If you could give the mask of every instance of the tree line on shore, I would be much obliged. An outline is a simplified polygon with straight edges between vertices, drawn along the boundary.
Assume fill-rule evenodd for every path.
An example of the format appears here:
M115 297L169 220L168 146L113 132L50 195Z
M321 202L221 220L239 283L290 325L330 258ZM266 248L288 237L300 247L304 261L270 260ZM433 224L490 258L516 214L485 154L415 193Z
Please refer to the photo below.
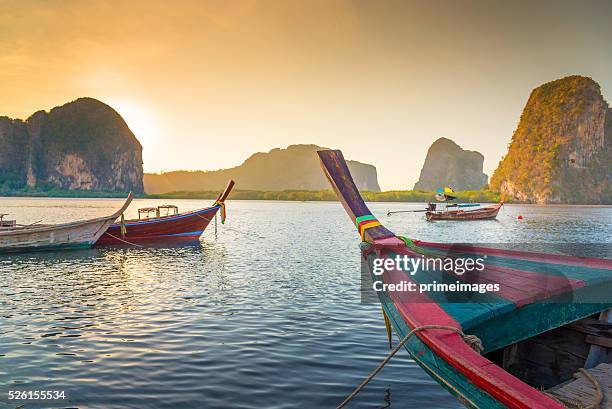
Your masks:
M337 201L335 193L331 190L294 190L272 191L248 190L233 190L230 196L230 200L274 200L297 201ZM128 192L108 192L88 190L63 190L54 188L49 190L37 189L6 190L0 192L0 196L51 197L82 197L89 198L102 197L112 198L125 197ZM381 192L365 191L360 192L366 201L375 202L426 202L434 200L435 192L412 190L393 190ZM205 191L179 191L153 195L141 194L136 197L156 199L216 199L219 194L217 190ZM488 190L472 190L455 193L457 200L464 202L496 202L500 200L499 193Z

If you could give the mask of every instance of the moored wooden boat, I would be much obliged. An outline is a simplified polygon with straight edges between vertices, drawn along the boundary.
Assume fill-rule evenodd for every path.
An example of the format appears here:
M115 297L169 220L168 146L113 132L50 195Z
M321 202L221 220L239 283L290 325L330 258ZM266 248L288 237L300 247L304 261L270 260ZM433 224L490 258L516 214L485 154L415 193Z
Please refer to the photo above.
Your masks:
M40 251L49 250L58 250L91 247L116 219L122 214L132 201L134 195L130 193L121 208L111 215L92 219L60 224L48 225L35 224L27 226L20 226L16 224L0 228L0 252Z
M157 216L150 218L130 220L112 224L105 233L97 241L96 245L119 245L129 243L138 243L172 241L197 241L219 210L223 212L222 218L224 222L225 202L234 185L234 181L230 180L225 189L218 197L213 206L197 210L182 213L178 213L177 206L166 205L155 208L149 208L139 209L139 214L153 212ZM176 214L161 215L160 210L174 210Z
M340 151L318 151L322 167L340 201L361 235L363 260L370 272L374 282L398 285L404 283L425 284L467 281L471 284L498 283L501 290L474 299L454 300L455 294L412 293L403 291L376 291L386 318L401 340L414 330L418 331L404 345L415 361L436 381L470 408L566 409L560 401L563 397L554 390L554 386L569 381L574 373L582 368L590 369L610 359L611 326L608 320L597 319L599 313L603 317L612 305L610 298L612 287L612 260L539 254L527 252L422 242L398 237L382 225L366 206L355 185ZM486 269L469 279L442 271L420 271L413 275L404 270L392 269L379 275L373 274L375 260L392 261L398 256L427 259L476 255L487 256ZM463 336L447 329L452 328L475 337L483 347L482 354L470 347ZM594 347L605 348L604 353L594 351ZM593 402L598 398L593 387ZM588 339L598 333L597 340ZM432 325L446 328L426 328ZM604 396L612 392L604 389ZM592 402L582 402L586 407Z
M461 210L429 211L425 213L427 220L480 220L495 219L499 211L503 205L503 201L494 205L471 210Z

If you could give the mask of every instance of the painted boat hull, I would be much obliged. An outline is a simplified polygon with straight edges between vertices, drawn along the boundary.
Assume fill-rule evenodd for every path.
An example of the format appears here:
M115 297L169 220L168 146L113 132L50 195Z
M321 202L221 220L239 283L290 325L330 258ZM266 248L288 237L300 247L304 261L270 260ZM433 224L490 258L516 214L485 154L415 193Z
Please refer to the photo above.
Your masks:
M187 242L197 241L220 209L224 208L224 203L233 188L235 181L229 180L227 185L223 192L219 194L213 206L197 210L169 216L138 220L123 221L124 234L122 234L121 223L114 223L108 229L97 241L95 245L122 245L134 243ZM224 211L221 216L224 217Z
M221 206L214 206L212 207L181 214L146 220L125 221L125 234L122 238L121 231L121 223L116 223L112 224L96 243L96 245L120 245L128 243L140 243L170 241L181 241L185 242L198 241L205 230L218 211Z
M426 215L427 220L486 220L495 219L499 211L503 205L503 203L498 203L498 204L480 209L463 211L465 210L456 210L440 212L426 212L425 217Z
M128 206L134 196L130 195L120 210L109 216L93 219L54 225L41 225L24 228L0 230L0 253L7 253L29 251L48 251L83 248L88 248L94 245L114 221Z

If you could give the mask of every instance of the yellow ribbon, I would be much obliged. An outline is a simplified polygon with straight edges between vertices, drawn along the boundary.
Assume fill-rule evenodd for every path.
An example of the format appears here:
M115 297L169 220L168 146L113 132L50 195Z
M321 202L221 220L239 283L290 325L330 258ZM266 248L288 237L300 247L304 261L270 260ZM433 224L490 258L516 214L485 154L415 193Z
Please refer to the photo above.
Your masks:
M365 232L366 230L374 227L381 226L381 223L378 221L371 221L360 226L360 230L361 240L364 241L365 241Z
M221 208L221 223L224 224L226 219L226 210L225 203L220 201L216 201L214 205L219 205Z

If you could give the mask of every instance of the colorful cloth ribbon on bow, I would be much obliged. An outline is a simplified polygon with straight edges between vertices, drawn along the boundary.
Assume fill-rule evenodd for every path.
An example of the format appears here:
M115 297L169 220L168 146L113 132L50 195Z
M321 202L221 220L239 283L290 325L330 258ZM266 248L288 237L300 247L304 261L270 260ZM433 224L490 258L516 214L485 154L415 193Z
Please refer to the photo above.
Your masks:
M221 209L221 223L224 224L226 220L226 210L225 203L220 201L216 201L214 205L216 206L219 205Z
M377 220L375 216L370 214L356 217L355 222L362 241L365 241L365 232L366 230L374 227L381 226L381 223Z

